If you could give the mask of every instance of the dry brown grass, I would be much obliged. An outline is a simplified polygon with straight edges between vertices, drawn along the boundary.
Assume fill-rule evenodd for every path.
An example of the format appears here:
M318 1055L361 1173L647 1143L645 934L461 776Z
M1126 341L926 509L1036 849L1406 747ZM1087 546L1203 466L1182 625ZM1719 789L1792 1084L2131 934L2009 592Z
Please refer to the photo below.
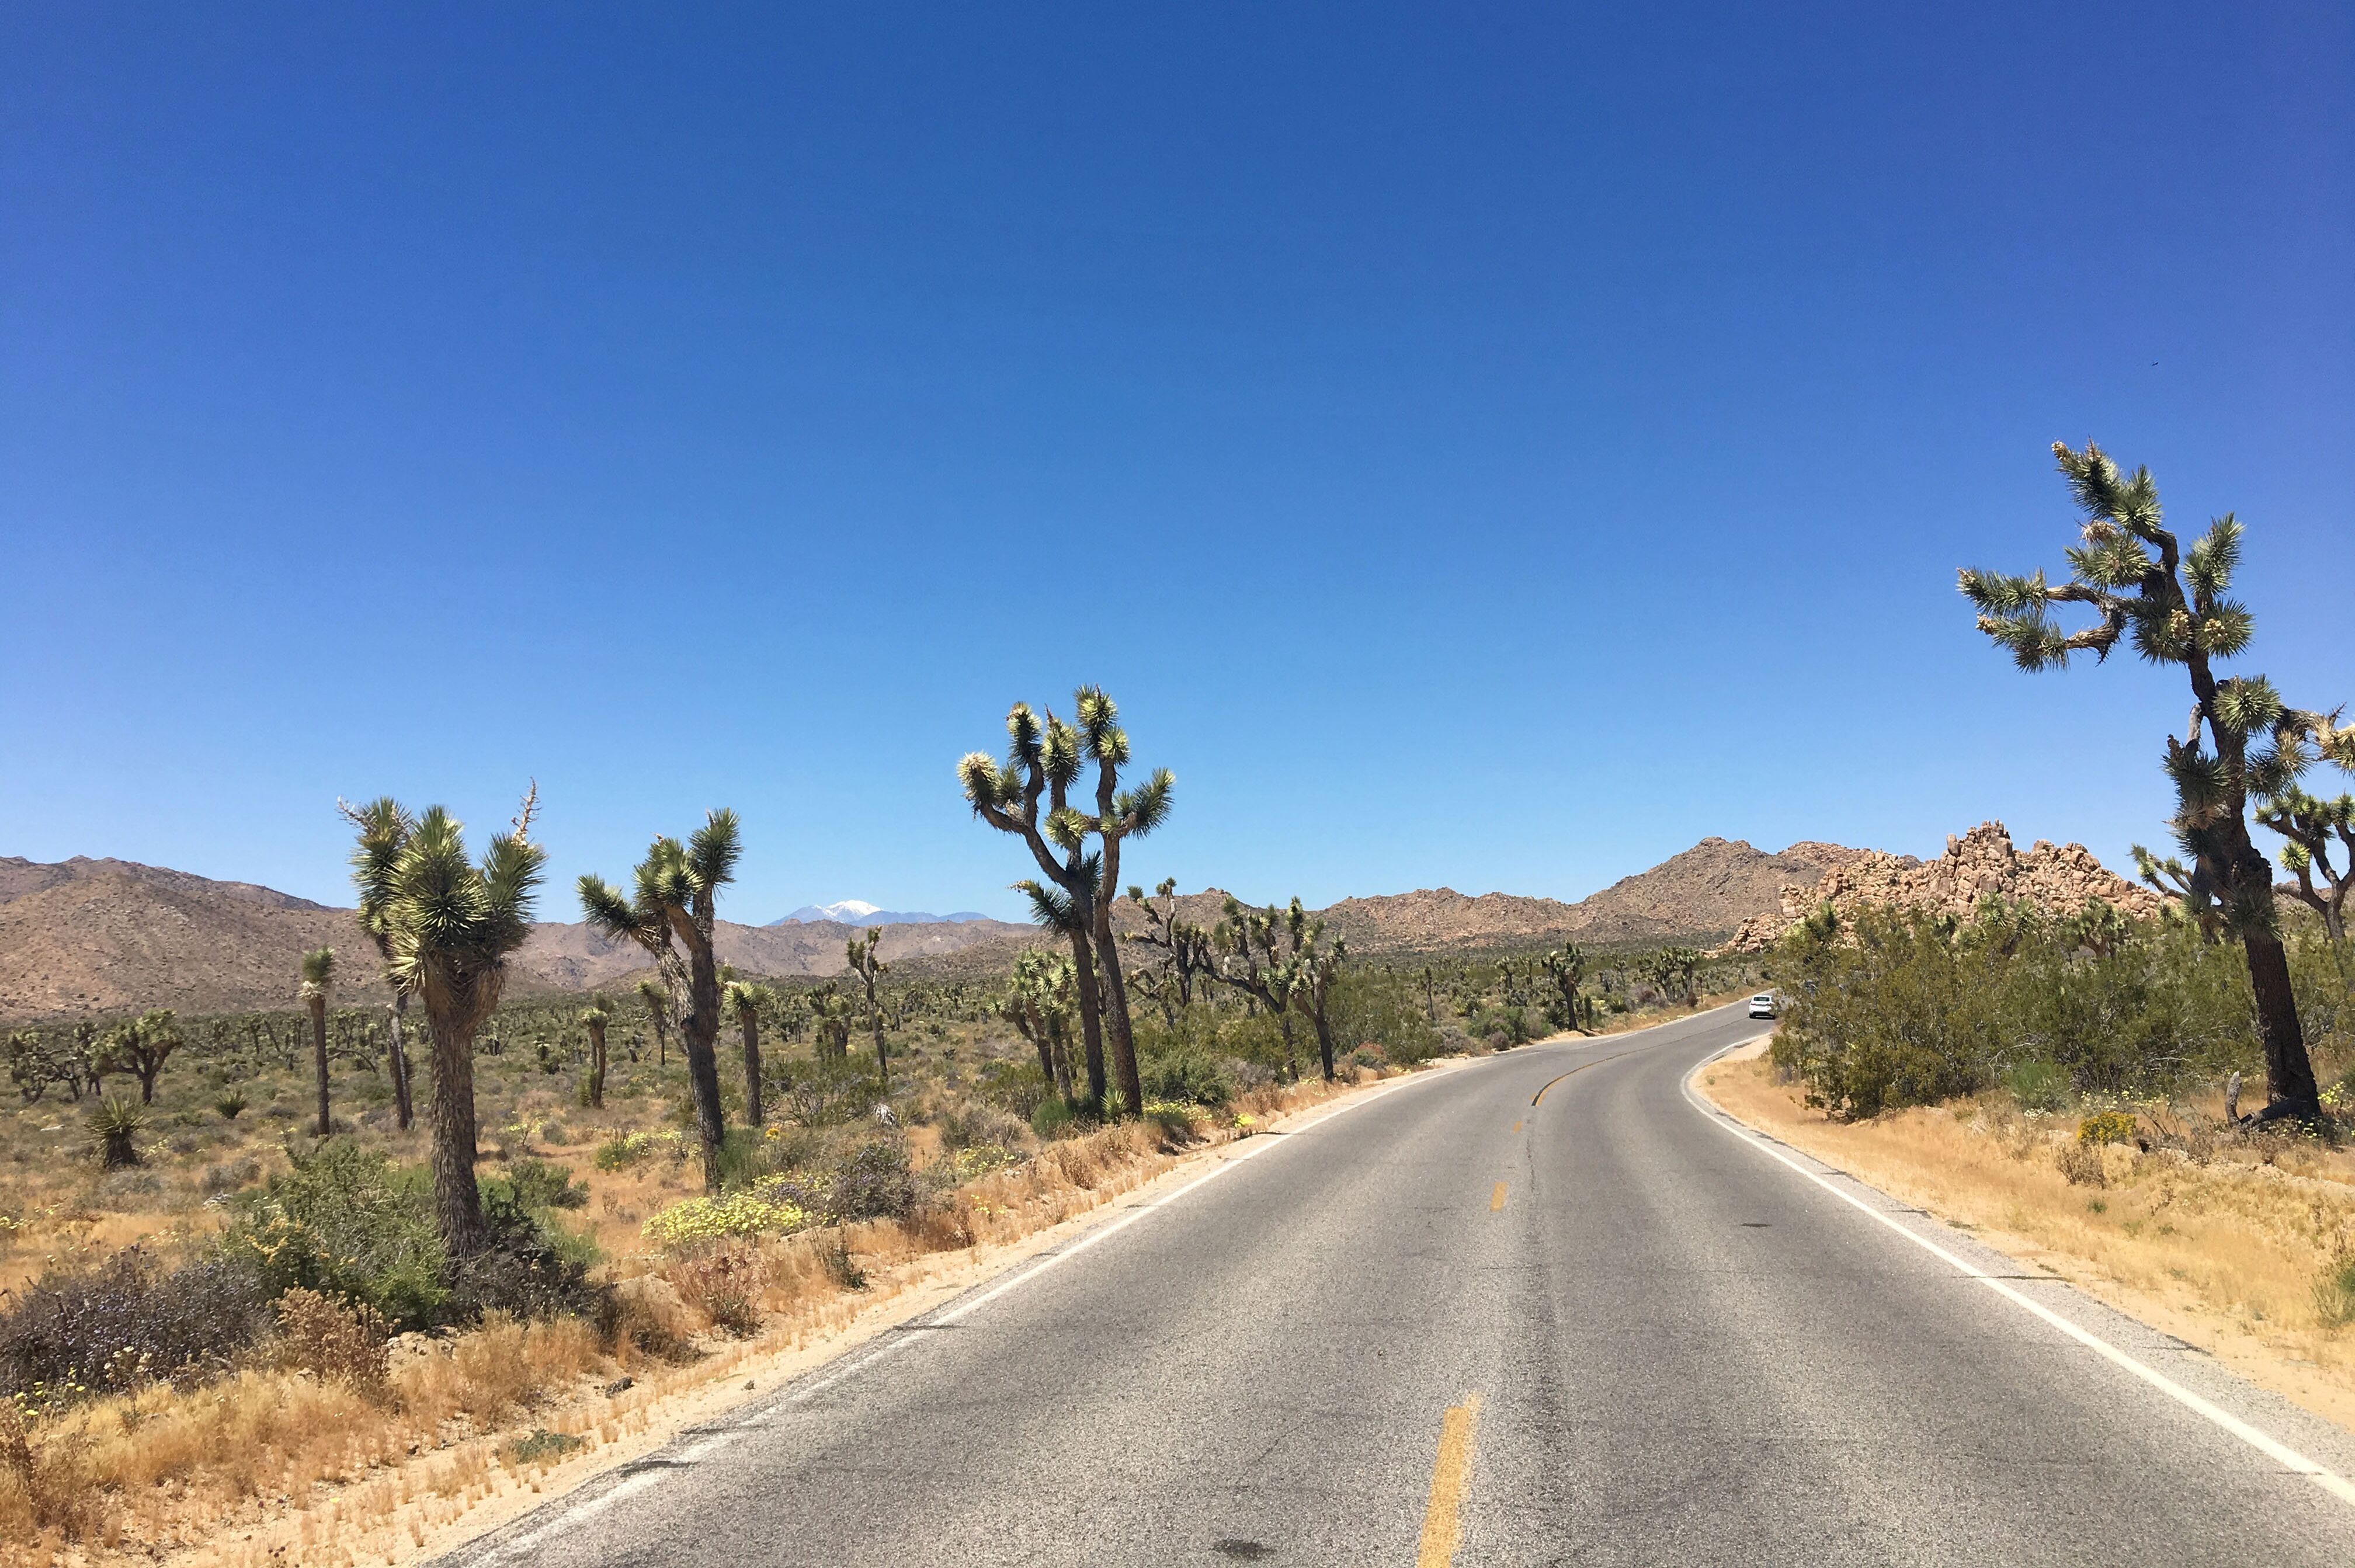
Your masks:
M2355 1425L2355 1332L2329 1322L2316 1292L2325 1274L2355 1253L2355 1158L2292 1134L2260 1137L2180 1128L2165 1112L2141 1118L2146 1143L2187 1143L2190 1149L2079 1145L2074 1117L2030 1117L1996 1096L1945 1107L1913 1109L1847 1125L1806 1108L1796 1087L1779 1083L1764 1058L1721 1061L1704 1071L1698 1084L1728 1112L1884 1190L1970 1230L2024 1262L2043 1267L2128 1313L2215 1355L2244 1375L2342 1424Z
M771 1381L841 1349L845 1338L929 1307L1051 1240L1096 1207L1144 1186L1238 1128L1202 1126L1194 1141L1174 1140L1151 1124L1125 1124L1050 1144L1033 1158L952 1190L906 1221L878 1221L670 1258L641 1253L635 1222L683 1186L667 1168L606 1175L600 1232L625 1238L620 1330L607 1346L586 1323L494 1320L455 1338L405 1337L377 1360L368 1324L322 1297L293 1307L304 1331L337 1339L300 1365L254 1369L185 1392L163 1384L77 1407L36 1426L0 1425L0 1565L93 1568L137 1560L222 1568L400 1562L441 1548L524 1507L545 1487L571 1484L738 1397L747 1371ZM1250 1093L1237 1107L1260 1124L1315 1107L1353 1086L1310 1083ZM864 1290L845 1289L824 1256L839 1241L868 1276ZM527 1459L509 1440L530 1429L581 1442L534 1445Z

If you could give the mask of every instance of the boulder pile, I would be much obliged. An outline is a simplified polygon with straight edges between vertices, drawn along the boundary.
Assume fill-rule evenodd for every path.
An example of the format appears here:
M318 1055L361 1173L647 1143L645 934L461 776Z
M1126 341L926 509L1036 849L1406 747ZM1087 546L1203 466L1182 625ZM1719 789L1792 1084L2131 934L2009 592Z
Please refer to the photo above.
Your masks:
M1721 953L1764 952L1826 899L1844 916L1867 904L1917 908L1966 919L1985 896L2027 902L2051 915L2075 913L2091 899L2102 899L2130 918L2154 917L2161 909L2159 895L2107 869L2084 846L2038 841L2023 854L2016 849L2003 823L1987 821L1962 835L1949 837L1944 856L1925 863L1873 850L1829 870L1814 884L1784 884L1777 913L1755 915L1744 921Z

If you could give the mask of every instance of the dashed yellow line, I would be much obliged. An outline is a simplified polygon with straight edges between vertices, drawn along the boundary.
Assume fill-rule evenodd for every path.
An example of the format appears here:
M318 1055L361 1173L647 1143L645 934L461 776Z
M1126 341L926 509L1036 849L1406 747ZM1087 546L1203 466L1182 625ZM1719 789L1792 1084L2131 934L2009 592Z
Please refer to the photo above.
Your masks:
M1523 1125L1522 1121L1517 1120L1511 1130L1515 1134L1521 1132Z
M1492 1195L1491 1212L1501 1211L1505 1205L1508 1189L1508 1182L1499 1181L1495 1184Z
M1460 1509L1467 1488L1472 1446L1481 1399L1474 1392L1444 1413L1418 1552L1417 1568L1451 1568L1461 1541ZM1497 1189L1501 1203L1502 1186Z

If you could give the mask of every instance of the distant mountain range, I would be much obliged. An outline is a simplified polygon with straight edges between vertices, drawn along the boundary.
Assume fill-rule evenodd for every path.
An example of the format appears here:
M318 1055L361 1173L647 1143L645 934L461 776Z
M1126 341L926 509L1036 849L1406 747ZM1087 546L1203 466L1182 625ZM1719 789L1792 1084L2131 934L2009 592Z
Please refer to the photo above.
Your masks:
M914 912L890 912L855 899L826 905L805 905L769 923L772 927L793 923L834 923L862 927L878 925L959 923L986 921L991 918L975 912L960 912L943 915Z
M170 1007L195 1013L293 1008L301 953L324 944L338 949L337 1005L386 1001L372 947L351 912L248 884L220 881L123 860L79 859L47 864L0 856L0 1020ZM1743 842L1714 837L1577 902L1495 892L1471 896L1443 889L1343 900L1320 912L1359 955L1514 949L1574 939L1592 947L1722 938L1749 917L1780 911L1782 890L1858 862L1871 852L1810 841L1771 854ZM1039 928L962 913L946 916L891 912L851 901L802 909L765 927L719 923L719 956L749 975L780 977L830 976L846 968L845 946L856 932L881 927L880 956L905 974L981 978L1002 973L1017 952L1050 940ZM508 991L519 995L623 989L651 968L640 949L609 942L580 923L539 923L510 962ZM1182 916L1205 926L1218 920L1226 895L1215 889L1181 897ZM1140 912L1122 899L1114 914L1122 929L1141 929Z

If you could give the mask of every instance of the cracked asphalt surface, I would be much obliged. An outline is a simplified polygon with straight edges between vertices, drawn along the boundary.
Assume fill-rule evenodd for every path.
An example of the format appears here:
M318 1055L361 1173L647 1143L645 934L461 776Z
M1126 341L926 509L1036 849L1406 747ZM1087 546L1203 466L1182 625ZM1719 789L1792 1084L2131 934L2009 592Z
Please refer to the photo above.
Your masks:
M1730 1008L1631 1035L1532 1047L1402 1084L1304 1130L1244 1144L1233 1169L948 1322L956 1304L799 1381L443 1560L453 1568L658 1565L1416 1563L1444 1411L1476 1397L1458 1564L2345 1564L2355 1562L2355 1509L1935 1258L1725 1128L1684 1092L1696 1064L1764 1029ZM2018 1287L2324 1466L2355 1477L2355 1440L2054 1281ZM1852 1183L1848 1189L1993 1274L2019 1266Z

